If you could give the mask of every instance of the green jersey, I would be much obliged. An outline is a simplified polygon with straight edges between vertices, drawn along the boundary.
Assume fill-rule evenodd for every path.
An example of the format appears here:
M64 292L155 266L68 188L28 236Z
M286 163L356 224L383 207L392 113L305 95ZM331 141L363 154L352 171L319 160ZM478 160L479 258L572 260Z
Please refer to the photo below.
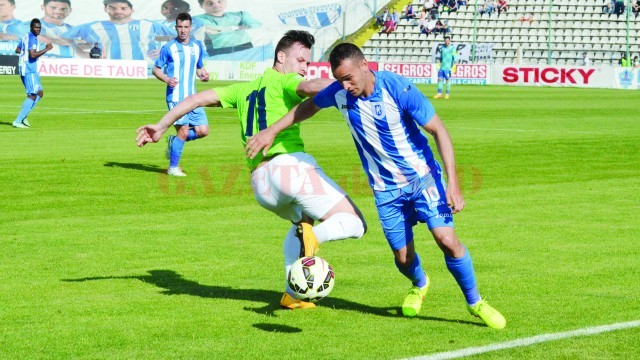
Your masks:
M251 38L245 29L238 29L238 27L242 27L255 28L263 25L246 12L241 11L239 12L226 12L221 16L215 16L207 14L198 15L193 18L199 19L206 26L215 28L221 31L220 33L205 33L205 44L208 48L220 50L221 49L234 48L233 51L238 51L243 50L242 46L246 46L251 45ZM206 45L210 41L212 45Z
M452 43L448 46L442 46L441 50L441 63L440 70L444 70L447 71L451 70L456 60L457 56L457 52L455 47Z
M296 93L297 86L304 80L299 74L294 73L282 74L270 68L264 71L262 76L248 83L240 83L225 87L215 89L223 108L237 108L241 127L241 135L243 146L246 146L247 138L256 134L261 130L265 129L280 119L304 99ZM268 152L267 157L285 153L304 152L304 144L300 135L300 124L294 124L278 134ZM262 152L253 159L247 159L251 170L255 169L263 159Z

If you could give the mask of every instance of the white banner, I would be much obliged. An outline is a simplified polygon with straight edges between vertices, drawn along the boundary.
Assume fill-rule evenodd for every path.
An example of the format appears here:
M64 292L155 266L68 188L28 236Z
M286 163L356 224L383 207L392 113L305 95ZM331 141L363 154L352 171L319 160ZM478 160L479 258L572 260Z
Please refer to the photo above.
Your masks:
M456 47L457 54L457 63L462 64L472 64L472 43L452 43L452 45ZM492 62L493 56L493 43L478 43L476 46L476 61L480 61L489 63ZM444 43L436 43L432 45L431 54L433 64L440 56L440 50Z
M210 80L214 80L231 81L235 80L240 81L250 81L262 75L264 70L272 66L272 62L258 62L244 61L240 62L228 61L205 61L205 69L210 73Z
M6 13L0 25L0 54L13 55L20 38L28 32L30 20L35 17L43 21L42 32L43 40L54 44L54 49L45 56L68 58L87 58L88 50L94 42L98 42L106 57L113 59L154 61L157 57L159 48L175 34L175 18L179 12L189 12L194 18L194 36L205 44L208 59L215 60L250 61L265 61L273 59L275 46L285 32L292 29L306 30L315 36L316 43L312 51L312 60L320 60L323 54L336 40L353 33L373 17L378 10L388 4L389 0L267 0L256 3L250 3L238 1L222 1L220 6L200 6L198 0L185 0L187 8L175 6L168 11L161 10L165 0L123 0L125 10L117 16L104 5L102 0L70 0L70 5L58 1L44 7L43 0L19 0L15 6L9 3L5 7ZM61 8L53 12L53 5ZM129 24L124 26L115 24Z
M594 67L572 66L522 66L492 65L492 84L503 85L544 86L565 86L582 87L605 88L621 88L616 83L616 72L613 67L608 66Z
M41 76L85 77L90 78L108 78L131 79L147 79L147 62L138 60L106 60L84 59L63 59L41 58L39 62L39 71Z
M628 68L615 68L615 76L617 88L632 90L636 90L640 89L640 68L634 68L636 69Z
M437 82L438 68L436 64L398 63L381 63L378 69L393 72L406 78L414 84L432 84ZM490 78L490 67L485 64L456 64L456 72L451 75L451 82L454 84L488 85Z

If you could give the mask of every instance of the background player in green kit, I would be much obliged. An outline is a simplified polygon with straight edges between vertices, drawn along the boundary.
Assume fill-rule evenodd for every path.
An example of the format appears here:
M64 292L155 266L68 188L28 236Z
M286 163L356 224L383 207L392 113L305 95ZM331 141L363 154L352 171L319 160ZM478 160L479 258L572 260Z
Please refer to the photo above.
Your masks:
M360 212L343 190L324 173L313 157L305 153L299 125L294 125L279 133L268 153L247 161L252 172L252 186L255 198L264 208L293 223L285 237L283 249L285 261L285 277L293 263L300 255L311 256L317 251L320 242L361 237L366 230L366 225ZM195 108L203 106L219 106L227 108L237 108L242 131L241 135L243 149L247 138L276 122L306 97L312 96L334 81L326 79L304 80L311 55L310 50L315 41L313 36L305 31L291 30L278 42L275 52L274 66L266 70L262 76L250 82L236 84L226 87L207 90L187 97L165 115L158 124L141 126L138 130L137 145L143 147L146 143L159 141L165 131L178 119ZM280 302L280 306L291 309L316 307L313 303L296 300L286 291ZM320 220L320 224L312 227L314 220Z
M452 45L450 37L446 36L445 39L445 45L441 48L440 59L440 68L438 72L438 92L433 98L442 98L443 81L446 81L446 92L445 99L449 99L450 95L451 83L451 79L452 69L455 73L455 63L457 59L457 52L455 46Z

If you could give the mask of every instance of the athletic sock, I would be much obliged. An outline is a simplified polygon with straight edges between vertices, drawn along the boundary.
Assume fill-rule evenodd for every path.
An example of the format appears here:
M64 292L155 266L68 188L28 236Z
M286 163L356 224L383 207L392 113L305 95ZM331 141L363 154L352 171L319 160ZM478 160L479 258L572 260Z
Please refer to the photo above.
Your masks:
M465 249L465 255L460 258L456 258L445 256L445 261L448 269L457 282L463 293L468 304L471 305L475 304L481 300L477 286L472 260L468 250Z
M33 107L35 103L35 101L28 97L27 97L23 103L21 110L14 122L15 123L21 123L28 115Z
M185 143L185 141L180 139L177 137L175 137L172 142L170 160L170 167L177 167L179 163L183 150Z
M197 140L199 138L195 129L191 128L189 129L189 133L187 137L186 141L190 141Z
M348 238L360 238L364 233L364 225L362 221L359 217L349 213L337 213L318 225L313 227L313 232L319 243L335 240L340 240Z
M301 245L300 241L296 235L296 227L297 226L293 225L286 235L283 245L283 249L285 266L285 288L287 288L286 283L290 269L293 264L299 257L301 250Z
M442 81L438 81L438 94L441 94L442 92L443 85Z
M421 265L421 261L419 256L416 252L414 258L411 264L407 267L403 267L399 264L397 260L395 262L396 266L401 273L410 280L411 280L413 285L422 288L426 285L427 281L426 273L424 271Z
M447 82L446 87L446 94L449 94L450 92L451 86L451 82L449 82L451 81Z

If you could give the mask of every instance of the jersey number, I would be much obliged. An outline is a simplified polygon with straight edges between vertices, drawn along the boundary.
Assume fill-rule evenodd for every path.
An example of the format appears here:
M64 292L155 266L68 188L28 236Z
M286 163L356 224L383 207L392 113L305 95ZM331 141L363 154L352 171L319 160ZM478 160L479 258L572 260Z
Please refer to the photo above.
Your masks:
M265 94L266 88L263 88L259 90L255 90L245 99L249 102L249 106L247 116L247 123L245 136L249 137L253 135L253 128L256 104L257 102L258 110L257 108L258 122L258 131L263 130L267 128L266 109Z

